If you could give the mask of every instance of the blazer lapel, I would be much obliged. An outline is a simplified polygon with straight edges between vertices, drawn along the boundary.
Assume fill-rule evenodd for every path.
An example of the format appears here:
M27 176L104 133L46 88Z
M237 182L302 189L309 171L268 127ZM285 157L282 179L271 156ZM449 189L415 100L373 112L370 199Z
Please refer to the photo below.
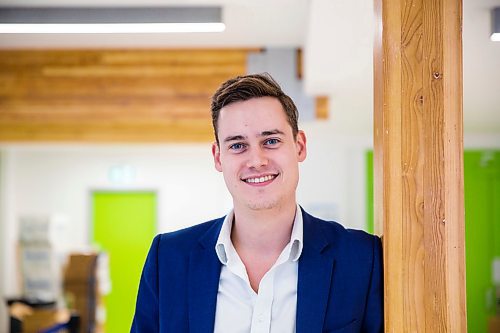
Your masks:
M188 280L189 278L188 302L189 332L193 333L212 332L214 328L216 305L219 281L221 268L221 264L215 252L215 246L223 221L223 217L213 225L199 241L199 246L191 253L190 258Z
M297 302L296 327L296 333L321 332L323 327L327 303L330 292L332 278L332 274L335 262L334 257L330 254L325 253L329 243L321 231L321 225L314 225L315 222L312 217L304 212L303 214L304 232L303 236L304 246L299 260L298 277Z

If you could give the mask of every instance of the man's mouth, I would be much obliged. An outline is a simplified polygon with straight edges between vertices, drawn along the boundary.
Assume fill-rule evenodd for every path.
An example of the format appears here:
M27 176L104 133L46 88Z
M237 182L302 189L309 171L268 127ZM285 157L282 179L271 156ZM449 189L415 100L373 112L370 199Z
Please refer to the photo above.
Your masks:
M242 179L244 182L254 184L259 184L264 183L270 181L274 179L279 175L277 174L272 174L274 175L269 175L257 177L252 177L244 179Z

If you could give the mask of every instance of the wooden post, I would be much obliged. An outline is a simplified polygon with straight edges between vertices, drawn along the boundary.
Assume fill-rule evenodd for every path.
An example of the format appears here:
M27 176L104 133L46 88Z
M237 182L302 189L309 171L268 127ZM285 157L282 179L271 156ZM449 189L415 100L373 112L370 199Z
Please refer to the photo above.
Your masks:
M385 332L466 332L465 251L463 188L462 72L462 0L375 0L375 8L377 28L374 48L375 106L374 122L375 212L376 229L383 235L385 284Z

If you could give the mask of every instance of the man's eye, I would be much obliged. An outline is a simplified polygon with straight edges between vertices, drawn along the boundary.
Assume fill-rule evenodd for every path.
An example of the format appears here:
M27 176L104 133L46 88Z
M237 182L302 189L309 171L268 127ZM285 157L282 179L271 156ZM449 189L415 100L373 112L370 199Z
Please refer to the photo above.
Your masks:
M277 140L279 139L274 138L266 140L264 144L267 145L275 145L279 143L281 141Z
M234 150L240 150L244 148L244 145L241 143L234 143L236 144L232 144L229 148L229 149Z

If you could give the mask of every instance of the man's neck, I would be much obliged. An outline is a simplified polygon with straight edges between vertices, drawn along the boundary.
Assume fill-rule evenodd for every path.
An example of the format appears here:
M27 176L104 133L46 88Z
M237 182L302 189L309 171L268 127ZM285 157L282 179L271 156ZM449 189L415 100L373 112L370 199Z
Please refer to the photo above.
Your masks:
M235 206L234 211L234 218L231 235L232 242L237 250L242 250L256 253L263 252L279 254L289 241L291 234L297 207L295 200L286 206L282 205L271 209L255 210Z
M234 212L234 217L231 234L231 239L234 247L245 266L251 287L256 292L258 292L260 282L263 277L272 267L285 247L290 241L297 208L295 201L293 200L290 205L277 207L273 209L261 210L257 210L241 209L235 205Z

